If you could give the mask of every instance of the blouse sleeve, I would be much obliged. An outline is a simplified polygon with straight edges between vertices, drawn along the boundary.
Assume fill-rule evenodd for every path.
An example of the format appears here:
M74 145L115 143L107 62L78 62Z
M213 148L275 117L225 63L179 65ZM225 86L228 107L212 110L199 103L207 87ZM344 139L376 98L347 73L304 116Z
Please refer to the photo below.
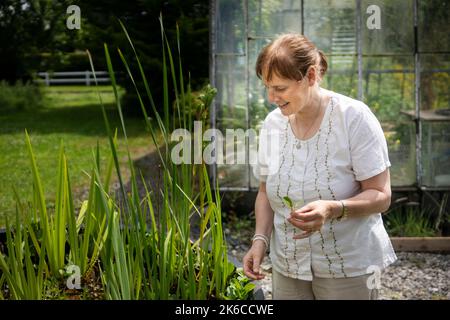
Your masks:
M366 180L381 173L391 166L388 155L388 150L386 140L380 124L378 120L369 108L364 104L358 113L350 123L349 128L349 140L353 171L357 181Z

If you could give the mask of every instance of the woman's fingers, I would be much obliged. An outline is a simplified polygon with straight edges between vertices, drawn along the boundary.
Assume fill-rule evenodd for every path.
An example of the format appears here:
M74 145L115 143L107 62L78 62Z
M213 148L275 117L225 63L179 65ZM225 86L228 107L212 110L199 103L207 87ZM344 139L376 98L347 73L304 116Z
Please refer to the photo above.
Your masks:
M295 234L293 237L293 239L297 240L299 239L303 239L311 236L315 231L306 231L306 232L298 234Z
M250 254L252 255L244 257L243 266L244 273L250 278L254 280L260 280L264 278L265 276L266 275L262 274L260 268L261 258L255 257L255 255Z
M251 279L256 280L260 280L264 278L266 276L263 274L259 272L261 271L256 272L254 271L254 267L253 269L250 265L250 267L244 268L244 273Z
M310 204L306 205L297 210L295 210L295 212L302 213L304 213L312 211L315 208L311 205Z
M243 268L244 274L250 278L253 279L255 278L255 275L253 274L252 265L250 261L244 259Z
M312 221L318 219L323 220L326 218L328 210L329 210L327 205L325 201L319 200L318 201L314 201L306 205L299 209L292 212L291 211L291 216L297 219L305 221Z
M302 212L298 211L294 211L292 212L291 213L291 217L304 221L312 221L316 219L321 215L315 211Z
M316 201L302 207L298 210L292 211L287 219L292 225L304 231L303 233L295 234L292 239L301 239L306 238L310 236L315 232L321 230L322 227L325 221L324 216L324 206L321 201Z
M290 222L290 223L296 227L306 231L313 229L319 229L318 224L316 221L306 222L290 217L286 219Z

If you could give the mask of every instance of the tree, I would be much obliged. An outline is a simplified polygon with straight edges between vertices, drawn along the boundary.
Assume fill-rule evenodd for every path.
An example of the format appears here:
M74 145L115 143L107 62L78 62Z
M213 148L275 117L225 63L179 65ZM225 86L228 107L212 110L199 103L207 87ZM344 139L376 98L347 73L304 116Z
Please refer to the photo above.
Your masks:
M73 42L70 35L65 33L65 22L64 17L69 1L67 0L53 1L49 0L2 0L0 3L0 40L2 44L0 48L0 79L4 79L11 83L20 80L28 80L32 78L32 74L39 69L40 60L39 53L44 52L55 52L62 49L65 43Z

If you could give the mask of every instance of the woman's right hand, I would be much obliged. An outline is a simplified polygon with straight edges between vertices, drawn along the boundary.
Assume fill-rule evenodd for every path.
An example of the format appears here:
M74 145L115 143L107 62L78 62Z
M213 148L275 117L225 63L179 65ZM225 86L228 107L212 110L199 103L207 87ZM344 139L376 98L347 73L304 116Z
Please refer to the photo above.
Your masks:
M251 247L243 259L243 268L245 275L254 280L262 280L266 275L262 274L260 266L265 256L266 247L264 241L254 241Z

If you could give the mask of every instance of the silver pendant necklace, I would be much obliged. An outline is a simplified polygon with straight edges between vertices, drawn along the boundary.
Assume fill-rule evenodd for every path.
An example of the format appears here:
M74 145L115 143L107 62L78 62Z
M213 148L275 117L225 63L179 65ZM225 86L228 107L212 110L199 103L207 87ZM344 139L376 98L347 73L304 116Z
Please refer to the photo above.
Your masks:
M322 105L322 100L323 96L321 95L319 103L318 110L313 122L306 132L303 136L304 137L306 137L309 132L314 125L317 120L318 116L319 117ZM301 142L303 142L294 135L295 138L297 142L296 145L296 149L300 149L301 147ZM296 124L296 119L294 114L294 124Z

